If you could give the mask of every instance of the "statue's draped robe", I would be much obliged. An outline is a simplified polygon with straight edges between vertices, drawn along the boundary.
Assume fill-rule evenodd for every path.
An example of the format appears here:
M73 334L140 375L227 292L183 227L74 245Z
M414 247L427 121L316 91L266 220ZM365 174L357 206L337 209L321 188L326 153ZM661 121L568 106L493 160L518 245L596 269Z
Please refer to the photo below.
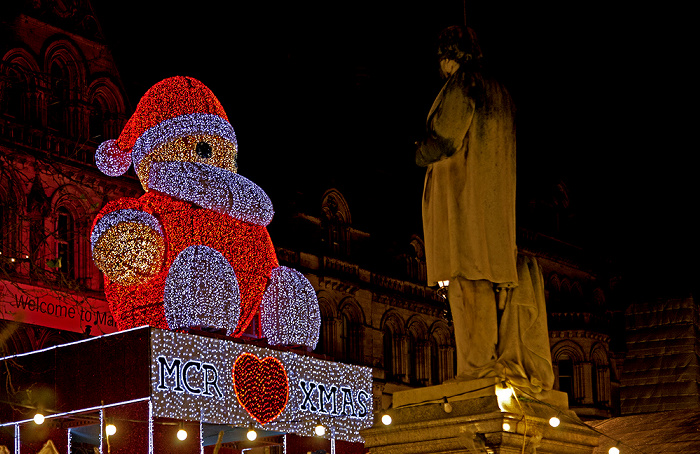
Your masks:
M487 280L494 283L517 283L515 227L515 190L516 186L514 107L508 92L497 82L458 71L446 83L434 103L428 117L428 137L420 147L417 158L419 164L427 164L423 198L423 218L428 285L434 285L439 281L459 276L471 280Z
M423 196L423 221L428 285L434 285L439 281L450 281L449 297L455 325L458 361L458 374L468 379L496 375L512 378L522 384L529 382L534 390L551 389L553 382L543 292L531 288L542 285L541 276L533 281L529 261L517 260L515 213L516 170L514 107L511 97L502 85L478 73L460 69L448 79L432 106L427 121L427 136L417 149L416 160L419 165L427 166ZM493 284L516 288L509 291L509 303L499 333ZM517 289L519 276L529 281Z

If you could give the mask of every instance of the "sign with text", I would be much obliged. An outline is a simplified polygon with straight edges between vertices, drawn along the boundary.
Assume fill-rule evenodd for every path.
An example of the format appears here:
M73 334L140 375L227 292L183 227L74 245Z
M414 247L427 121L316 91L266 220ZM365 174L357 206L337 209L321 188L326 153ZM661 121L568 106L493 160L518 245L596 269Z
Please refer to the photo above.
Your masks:
M117 329L106 300L82 297L77 295L52 289L0 280L0 319L32 324L52 328L84 333L88 327L92 335L99 335L116 332Z
M236 343L232 341L154 329L151 338L151 377L153 416L181 419L198 420L213 424L228 424L246 427L252 425L268 430L311 436L316 425L320 423L326 427L326 437L349 441L363 441L359 434L359 430L371 426L373 421L372 400L372 368L336 363L285 351L280 351Z

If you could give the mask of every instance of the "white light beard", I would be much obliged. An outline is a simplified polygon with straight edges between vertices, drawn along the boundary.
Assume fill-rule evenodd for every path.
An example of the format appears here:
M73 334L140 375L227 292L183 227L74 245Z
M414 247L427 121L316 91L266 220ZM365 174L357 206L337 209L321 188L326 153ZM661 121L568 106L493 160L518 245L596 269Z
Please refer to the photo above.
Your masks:
M149 189L153 189L185 201L193 203L203 208L229 215L234 218L257 225L265 226L269 224L274 214L272 203L266 193L256 184L244 177L234 172L209 165L204 163L184 162L155 162L151 164L149 175Z

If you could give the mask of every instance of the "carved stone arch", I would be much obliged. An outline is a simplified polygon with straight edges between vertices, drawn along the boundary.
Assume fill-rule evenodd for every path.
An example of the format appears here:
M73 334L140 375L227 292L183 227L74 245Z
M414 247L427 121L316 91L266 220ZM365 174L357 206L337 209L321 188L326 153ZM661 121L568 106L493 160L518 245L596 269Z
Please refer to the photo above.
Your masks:
M449 346L453 346L453 337L452 332L448 325L445 321L441 320L436 320L429 328L430 337L435 339L440 345Z
M582 401L586 398L586 392L584 368L585 355L581 347L571 340L563 340L552 346L552 356L555 379L554 387L559 390L568 394L570 404L574 404Z
M603 343L597 341L592 347L590 353L590 359L592 363L600 365L608 365L609 363L607 349Z
M43 52L43 62L44 72L50 74L52 64L60 64L67 72L68 81L71 99L81 99L83 94L79 91L86 86L87 74L86 59L76 44L68 37L64 35L57 35L46 43Z
M559 275L556 273L551 273L546 282L547 282L547 287L549 287L549 290L557 292L561 291L561 281Z
M405 255L407 275L413 280L422 282L426 280L427 273L425 255L425 247L423 239L419 236L414 234L411 237L406 254Z
M382 330L389 329L394 335L398 335L403 336L405 323L403 319L399 313L395 310L392 309L387 311L383 314L380 326Z
M84 103L84 90L86 86L86 60L78 48L68 37L61 35L56 35L51 41L47 41L43 53L44 72L48 75L44 102L46 114L46 125L51 129L69 137L85 137L87 125L87 110Z
M76 217L76 219L80 219L86 222L93 219L87 219L88 215L92 216L93 213L90 212L87 200L84 191L72 184L67 184L58 187L53 193L51 197L51 207L53 211L62 206L70 210Z
M423 238L415 234L411 236L410 246L412 246L415 252L415 257L419 259L424 259L425 255L425 246Z
M325 217L329 220L338 222L342 224L348 225L352 223L351 214L346 200L342 194L336 188L331 188L324 193L322 197L322 211Z
M584 362L586 358L585 354L581 347L576 343L570 340L563 340L556 343L552 348L552 359L554 363L559 358L563 356L567 356L572 359L577 363Z
M19 47L8 50L3 57L0 66L0 112L24 121L31 121L39 118L37 107L37 81L36 76L40 71L35 57L29 50Z
M338 309L339 314L346 314L352 317L353 320L363 325L365 324L365 319L364 312L357 301L352 297L346 297L339 302Z
M87 101L90 111L89 127L90 135L89 137L99 142L118 137L123 126L123 119L125 119L126 105L125 97L117 85L107 76L101 76L94 79L88 88L87 93ZM102 137L95 137L98 135Z
M4 75L7 71L14 68L23 70L34 78L36 74L40 73L40 67L34 54L29 49L22 47L16 47L7 51L2 58L2 66L0 69Z
M420 338L424 339L428 339L428 329L426 324L422 317L417 314L413 314L409 319L406 324L406 331L415 335Z
M567 299L571 297L572 291L572 285L570 281L567 277L563 277L560 281L560 288L561 292Z
M332 293L325 290L321 290L317 292L317 299L319 302L319 306L322 306L321 311L322 316L328 316L326 317L336 318L338 314L338 304L335 297Z

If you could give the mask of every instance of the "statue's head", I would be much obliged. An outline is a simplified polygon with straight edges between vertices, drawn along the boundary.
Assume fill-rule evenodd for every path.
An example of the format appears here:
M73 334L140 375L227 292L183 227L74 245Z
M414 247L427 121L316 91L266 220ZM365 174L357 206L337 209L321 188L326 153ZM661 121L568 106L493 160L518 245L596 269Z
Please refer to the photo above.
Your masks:
M451 26L442 31L438 39L438 56L440 60L452 60L462 65L468 62L475 63L479 61L483 56L474 30L468 27L456 26Z

